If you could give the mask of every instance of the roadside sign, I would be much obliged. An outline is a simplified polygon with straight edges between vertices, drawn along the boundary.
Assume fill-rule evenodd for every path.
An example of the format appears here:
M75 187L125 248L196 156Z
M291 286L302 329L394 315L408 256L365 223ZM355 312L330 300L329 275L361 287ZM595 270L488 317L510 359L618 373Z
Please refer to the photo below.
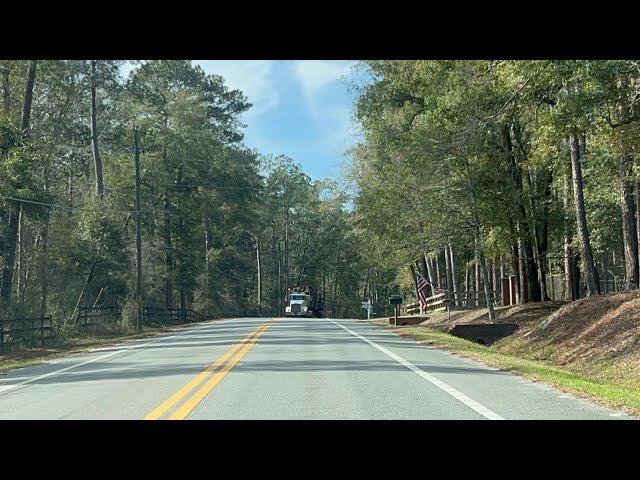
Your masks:
M367 310L367 318L370 319L370 316L373 309L370 298L367 302L361 302L362 306L363 309Z
M389 297L389 304L392 305L398 305L402 304L402 297L399 295L393 295Z

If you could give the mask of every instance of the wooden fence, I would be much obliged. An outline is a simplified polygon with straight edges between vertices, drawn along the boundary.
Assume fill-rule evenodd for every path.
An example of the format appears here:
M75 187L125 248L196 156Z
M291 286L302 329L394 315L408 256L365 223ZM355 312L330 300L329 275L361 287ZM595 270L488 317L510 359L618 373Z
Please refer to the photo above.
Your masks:
M54 327L51 315L38 317L21 317L9 319L0 319L0 352L10 351L16 347L20 348L36 346L44 346L46 341L53 337ZM98 307L79 307L76 319L76 324L80 331L97 330L103 327L118 324L122 316L122 308L117 306L100 306ZM205 317L192 309L169 309L150 307L144 308L145 324L176 324L197 322Z
M117 324L122 318L122 308L117 306L102 306L98 307L80 307L77 315L76 322L81 331L91 330L95 331L99 328ZM143 313L144 317L142 322L146 325L152 324L158 325L192 323L200 320L201 316L193 310L176 308L172 309L168 309L156 307L145 307Z
M44 346L46 340L52 338L53 328L51 316L40 316L38 317L26 317L10 319L0 319L0 351L7 351L18 345L25 346Z
M179 308L169 309L153 307L144 307L144 323L147 324L151 323L154 324L175 324L190 323L199 321L201 317L198 313L190 309L181 309Z
M430 312L446 310L447 304L448 304L447 293L443 292L427 298L426 297L427 305L423 310L423 312ZM401 315L420 315L420 306L419 301L415 303L408 304L401 308Z
M466 309L485 308L486 304L484 291L477 292L473 291L453 293L441 290L438 294L427 298L427 306L423 310L424 313L428 312L445 311L447 306L451 309L458 309L462 308ZM402 307L401 310L401 315L416 315L420 314L420 306L419 302L415 302ZM500 300L500 290L494 290L490 292L492 296L494 304Z
M116 306L101 306L97 307L79 307L76 323L81 331L91 330L96 331L98 327L112 325L116 324L120 321L122 309Z

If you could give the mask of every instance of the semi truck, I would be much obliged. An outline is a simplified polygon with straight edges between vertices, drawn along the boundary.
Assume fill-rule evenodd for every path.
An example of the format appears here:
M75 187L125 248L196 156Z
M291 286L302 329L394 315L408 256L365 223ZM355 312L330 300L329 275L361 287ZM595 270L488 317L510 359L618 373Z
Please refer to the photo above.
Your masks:
M285 308L285 316L290 317L321 317L323 312L323 297L310 287L303 289L298 288L290 290L288 298L288 304Z

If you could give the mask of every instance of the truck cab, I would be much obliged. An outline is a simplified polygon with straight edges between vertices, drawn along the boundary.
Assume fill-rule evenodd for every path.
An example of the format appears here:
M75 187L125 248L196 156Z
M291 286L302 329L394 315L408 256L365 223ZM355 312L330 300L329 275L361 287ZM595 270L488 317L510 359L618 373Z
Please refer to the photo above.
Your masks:
M289 294L289 304L285 308L285 316L300 316L304 317L308 316L311 312L309 308L310 304L310 296L305 293L296 293L298 292Z

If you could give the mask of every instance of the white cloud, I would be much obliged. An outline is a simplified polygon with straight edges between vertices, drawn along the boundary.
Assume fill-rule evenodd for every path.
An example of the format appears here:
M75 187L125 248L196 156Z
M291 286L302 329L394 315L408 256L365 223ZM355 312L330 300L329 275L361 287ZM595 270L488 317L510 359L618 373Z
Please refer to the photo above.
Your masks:
M302 84L305 91L310 92L320 89L339 80L348 73L350 66L350 62L340 61L306 60L295 62L294 70L297 77Z
M233 89L240 89L254 106L247 112L247 117L257 116L278 105L280 97L271 76L274 62L262 60L194 60L193 62L201 66L207 74L216 74L222 76L229 87Z
M296 77L301 84L307 107L316 124L320 134L315 143L318 147L335 155L340 156L352 144L357 135L351 117L351 104L346 95L345 84L349 77L354 62L344 61L306 60L295 62L293 69Z

